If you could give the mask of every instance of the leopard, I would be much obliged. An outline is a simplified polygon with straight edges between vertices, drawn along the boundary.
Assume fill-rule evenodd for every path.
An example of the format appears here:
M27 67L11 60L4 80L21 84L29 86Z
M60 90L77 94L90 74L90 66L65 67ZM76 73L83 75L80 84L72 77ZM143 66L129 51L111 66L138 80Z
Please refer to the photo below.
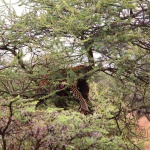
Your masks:
M87 76L86 75L86 71L87 73L90 69L91 68L85 65L78 65L76 66L63 69L59 69L61 70L57 71L57 74L61 74L64 78L65 79L57 79L58 84L56 90L59 92L56 92L57 95L62 97L67 96L69 96L71 92L73 96L78 99L78 100L80 104L81 112L85 115L89 113L93 113L93 110L90 108L93 107L93 106L92 102L89 97L90 87L88 82L87 81L89 77ZM42 75L41 78L40 82L38 83L40 88L44 95L45 94L50 92L50 88L48 87L52 86L50 78L51 74L45 74L47 75ZM71 83L72 84L68 84L67 78L68 74L68 72L71 72L75 78ZM48 85L50 86L47 86Z

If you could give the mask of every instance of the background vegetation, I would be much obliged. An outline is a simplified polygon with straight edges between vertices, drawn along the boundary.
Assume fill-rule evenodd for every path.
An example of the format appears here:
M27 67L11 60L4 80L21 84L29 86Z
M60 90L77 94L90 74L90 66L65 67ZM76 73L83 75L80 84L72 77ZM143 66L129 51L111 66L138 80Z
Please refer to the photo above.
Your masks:
M131 150L142 149L143 141L137 142L141 134L137 132L137 117L135 114L143 114L148 116L149 110L149 106L150 52L150 0L144 0L74 0L19 0L17 5L22 6L26 9L18 15L12 6L1 0L0 13L0 111L0 139L1 145L0 149L7 150L11 149L18 150L27 150L31 149L38 150L42 149L57 150L111 150ZM90 88L90 97L93 102L93 106L94 114L85 116L79 112L79 104L73 97L57 98L55 88L58 83L58 79L63 79L58 70L78 65L83 64L91 67L90 71L81 72L81 76L88 73ZM51 82L41 87L44 89L51 89L47 92L39 92L40 87L39 83L45 75L51 73L48 79ZM72 72L68 72L67 80L69 84L81 77ZM65 109L56 107L55 103L59 100L64 101L66 105ZM39 100L43 104L36 108ZM128 114L134 113L132 117Z

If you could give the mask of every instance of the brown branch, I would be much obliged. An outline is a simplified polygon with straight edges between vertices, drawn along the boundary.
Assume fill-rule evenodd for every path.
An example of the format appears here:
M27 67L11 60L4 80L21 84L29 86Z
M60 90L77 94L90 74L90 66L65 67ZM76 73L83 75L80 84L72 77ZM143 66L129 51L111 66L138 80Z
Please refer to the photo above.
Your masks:
M9 114L10 112L8 119L8 120L5 127L0 130L0 133L2 137L2 144L3 150L6 150L7 148L5 136L6 136L6 132L8 129L12 121L13 111L12 105L16 100L12 101L11 101L8 106L9 110Z
M129 19L130 17L133 18L137 17L137 16L143 12L148 10L148 8L142 8L142 9L135 13L129 15L125 17L121 17L121 20Z

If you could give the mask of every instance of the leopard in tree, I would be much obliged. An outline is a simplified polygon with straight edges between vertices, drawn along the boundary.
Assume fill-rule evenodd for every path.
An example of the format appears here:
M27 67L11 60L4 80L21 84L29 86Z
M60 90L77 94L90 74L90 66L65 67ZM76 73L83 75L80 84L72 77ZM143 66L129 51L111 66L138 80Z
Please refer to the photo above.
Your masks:
M77 66L65 69L60 69L58 73L66 77L64 79L60 79L59 82L58 87L57 85L57 90L61 90L57 92L58 97L59 96L69 96L67 90L71 91L74 96L79 100L81 109L81 112L86 115L88 111L89 112L92 113L93 110L91 109L92 103L89 97L89 85L87 81L88 76L84 75L90 70L90 67L88 66L83 65L79 65ZM46 87L47 84L50 84L49 78L50 74L47 74L42 76L43 79L39 82L39 85L43 91L48 93L50 91L49 88ZM76 79L69 85L67 85L67 80L66 76L67 76L69 71L71 71L76 75L77 79Z

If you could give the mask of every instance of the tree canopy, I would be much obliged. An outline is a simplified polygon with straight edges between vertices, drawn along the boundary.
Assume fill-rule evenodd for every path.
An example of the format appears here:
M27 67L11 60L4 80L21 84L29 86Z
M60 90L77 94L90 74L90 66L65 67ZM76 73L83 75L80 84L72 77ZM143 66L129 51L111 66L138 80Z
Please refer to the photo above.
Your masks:
M141 108L149 106L150 60L150 0L53 0L19 0L17 4L24 9L20 14L9 4L2 0L0 8L0 94L2 114L0 114L1 119L0 132L3 150L11 146L11 138L16 142L23 140L23 148L27 143L36 150L42 147L43 148L68 150L79 149L108 149L112 146L116 149L127 149L130 147L138 147L133 140L135 140L134 134L129 134L130 129L132 129L132 120L135 124L135 120L127 117L128 113ZM57 83L56 78L56 72L62 69L82 64L81 65L90 66L90 70L80 73L88 74L91 90L90 94L94 102L95 112L93 116L87 116L87 121L83 115L77 113L77 108L74 104L70 104L72 111L69 110L65 111L54 107L49 101L45 103L50 103L47 109L37 110L34 109L38 98L42 100L47 98L56 100L54 89L46 95L42 95L37 98L38 83L41 76L51 73L51 87ZM18 124L16 131L20 135L20 139L14 138L9 136L9 132L13 133L13 127ZM68 82L71 83L73 78L81 78L69 71ZM27 131L19 129L19 125L30 129L27 137L23 133ZM37 127L30 128L36 121L43 122ZM86 130L78 132L78 128L83 128ZM30 139L34 138L35 142L30 143ZM72 126L66 127L73 120ZM129 128L126 128L130 119ZM50 139L54 142L49 143L48 139ZM63 133L71 131L64 136ZM45 113L49 115L47 120ZM59 141L63 142L58 146ZM4 117L9 120L4 121ZM58 138L55 144L55 138ZM80 144L80 138L83 140ZM106 105L110 105L109 109ZM62 79L62 76L57 77ZM17 149L20 149L18 144ZM39 134L40 137L35 136ZM53 139L50 138L55 135ZM86 141L84 146L84 140ZM54 98L49 97L54 96ZM41 136L39 130L41 131Z

